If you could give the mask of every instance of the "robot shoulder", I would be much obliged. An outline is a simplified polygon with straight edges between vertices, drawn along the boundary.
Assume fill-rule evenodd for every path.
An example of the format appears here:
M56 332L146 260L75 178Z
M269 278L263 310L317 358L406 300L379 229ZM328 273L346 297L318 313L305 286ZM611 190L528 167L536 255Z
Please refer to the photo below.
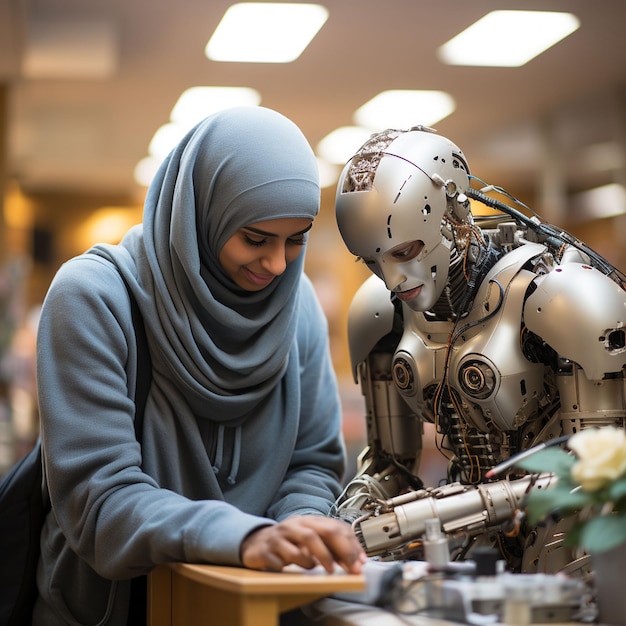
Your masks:
M540 337L563 357L575 362L582 367L589 380L601 380L606 373L620 371L626 364L626 292L615 282L603 273L589 265L578 263L565 263L535 280L536 289L527 299L524 306L524 320L528 329Z
M349 308L348 317L348 342L353 375L357 381L357 367L368 355L377 343L381 339L392 331L394 322L395 308L391 300L391 295L382 280L375 275L371 275L361 286L354 295Z

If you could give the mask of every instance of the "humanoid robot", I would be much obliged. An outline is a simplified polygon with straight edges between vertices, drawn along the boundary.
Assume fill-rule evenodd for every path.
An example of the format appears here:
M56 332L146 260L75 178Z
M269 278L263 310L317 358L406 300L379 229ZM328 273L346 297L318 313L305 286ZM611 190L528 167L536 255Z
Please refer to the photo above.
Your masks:
M359 458L359 469L337 501L333 514L350 522L369 555L385 560L423 559L426 527L434 520L448 542L451 561L471 559L477 547L496 549L510 572L587 574L589 557L563 545L568 519L558 519L531 529L523 513L523 498L529 489L548 486L550 475L524 475L512 461L538 447L560 444L579 429L608 425L625 426L626 302L625 277L598 254L564 231L543 222L502 190L489 187L471 175L465 155L455 144L425 126L406 130L388 130L372 136L346 165L337 186L336 221L347 248L373 271L351 302L348 323L349 348L354 377L365 399L367 446ZM438 450L447 457L447 479L441 485L425 486L419 476L425 422L433 424ZM470 199L486 205L486 217L471 213Z

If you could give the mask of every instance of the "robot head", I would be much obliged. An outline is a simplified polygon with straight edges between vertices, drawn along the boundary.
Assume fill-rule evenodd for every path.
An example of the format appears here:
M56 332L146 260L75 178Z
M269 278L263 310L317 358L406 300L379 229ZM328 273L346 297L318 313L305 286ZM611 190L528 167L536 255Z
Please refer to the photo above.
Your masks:
M363 260L373 272L383 279L388 289L394 292L413 309L419 311L429 310L440 296L447 281L455 226L470 223L469 202L464 193L469 186L469 170L464 154L455 144L426 127L415 127L406 131L388 130L372 136L345 166L338 184L336 200L336 218L341 235L350 252Z

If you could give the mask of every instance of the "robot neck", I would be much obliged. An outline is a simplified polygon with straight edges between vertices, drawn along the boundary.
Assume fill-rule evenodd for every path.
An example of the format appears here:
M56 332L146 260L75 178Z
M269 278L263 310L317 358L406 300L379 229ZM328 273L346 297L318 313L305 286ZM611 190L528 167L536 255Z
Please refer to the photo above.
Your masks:
M447 282L439 298L430 311L424 314L430 319L434 321L450 321L455 319L459 313L459 308L467 291L468 283L463 271L463 264L464 256L459 254L457 248L452 248L451 255L450 265Z
M440 297L430 311L425 314L432 321L453 321L465 315L470 309L476 292L484 277L502 255L493 248L489 247L481 253L475 263L471 261L469 256L466 260L466 253L460 254L456 248L451 249L451 258L448 279Z

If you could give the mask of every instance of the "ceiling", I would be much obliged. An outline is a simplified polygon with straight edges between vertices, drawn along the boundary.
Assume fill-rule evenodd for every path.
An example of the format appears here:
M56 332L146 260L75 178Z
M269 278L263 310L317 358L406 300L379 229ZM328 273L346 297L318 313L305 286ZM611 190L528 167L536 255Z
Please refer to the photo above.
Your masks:
M624 146L626 142L626 2L622 0L384 0L320 0L330 11L329 19L300 58L290 64L241 64L210 62L203 54L204 47L231 0L0 0L0 82L7 86L8 134L7 173L27 191L76 191L143 194L132 179L136 163L147 154L147 146L156 129L168 121L171 108L184 90L195 85L248 86L260 91L263 105L276 109L296 121L313 146L336 127L352 124L353 111L382 90L404 88L445 90L454 97L458 110L437 125L438 131L457 142L468 156L473 173L494 183L527 187L545 179L561 181L569 189L581 189L624 176ZM521 68L482 68L441 65L434 50L489 11L504 8L571 11L580 18L581 28ZM113 43L106 67L99 67L99 75L82 78L29 77L23 67L27 38L33 24L50 25L78 19L97 20L108 26Z

